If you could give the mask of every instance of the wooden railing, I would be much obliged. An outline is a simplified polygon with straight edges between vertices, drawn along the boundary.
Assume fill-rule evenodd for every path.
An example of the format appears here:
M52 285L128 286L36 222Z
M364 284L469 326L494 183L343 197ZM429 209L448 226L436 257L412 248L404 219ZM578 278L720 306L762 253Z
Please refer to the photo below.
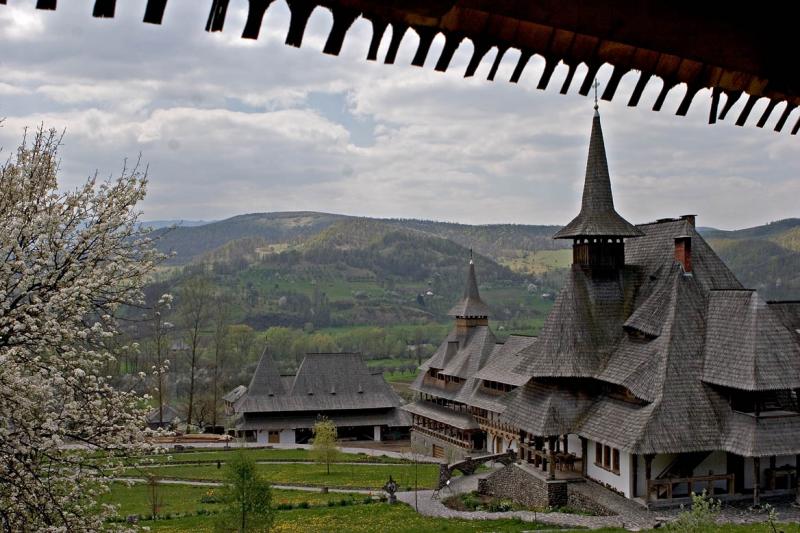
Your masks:
M486 417L473 414L473 416L480 426L485 426L481 429L491 428L511 435L515 438L517 438L519 434L519 430L511 425L505 424L500 423L492 420Z
M735 479L735 474L721 474L719 475L712 475L677 478L651 479L647 483L647 488L646 497L649 500L654 490L656 494L656 499L672 499L676 486L683 484L687 484L687 489L686 494L689 495L693 492L699 492L694 488L696 483L703 483L708 494L714 495L714 483L718 481L727 481L727 491L729 495L734 495Z
M420 426L412 426L413 430L436 438L457 446L469 450L474 450L472 442L454 437Z

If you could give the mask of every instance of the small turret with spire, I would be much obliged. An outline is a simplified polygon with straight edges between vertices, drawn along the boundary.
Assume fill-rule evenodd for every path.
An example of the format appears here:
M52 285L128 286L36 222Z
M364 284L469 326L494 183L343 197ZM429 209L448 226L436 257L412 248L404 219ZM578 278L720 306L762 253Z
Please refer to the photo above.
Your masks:
M476 277L472 250L470 248L470 256L468 272L466 283L462 299L456 305L452 307L448 314L456 318L457 326L459 330L473 326L488 326L489 307L481 298L479 292Z
M590 267L611 268L618 268L624 265L624 239L644 235L639 229L631 224L615 211L597 101L595 96L594 113L580 214L554 235L554 239L573 239L573 264Z

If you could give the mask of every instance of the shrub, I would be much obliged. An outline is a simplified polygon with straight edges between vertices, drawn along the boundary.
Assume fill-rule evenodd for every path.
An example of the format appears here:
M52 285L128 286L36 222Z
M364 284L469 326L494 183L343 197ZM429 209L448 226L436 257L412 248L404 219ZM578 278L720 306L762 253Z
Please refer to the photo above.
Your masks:
M692 502L691 509L687 510L681 505L682 511L675 520L667 525L667 529L671 531L676 531L684 533L701 533L707 531L713 531L715 525L716 519L720 512L720 501L713 498L706 494L705 490L700 494L692 493Z
M302 501L298 503L297 508L302 509L306 509L310 508L310 505L308 501Z
M492 512L505 512L513 510L513 503L509 500L491 500L486 507L487 511Z
M283 503L279 503L276 507L277 510L290 510L294 507L291 503L285 502L281 502Z

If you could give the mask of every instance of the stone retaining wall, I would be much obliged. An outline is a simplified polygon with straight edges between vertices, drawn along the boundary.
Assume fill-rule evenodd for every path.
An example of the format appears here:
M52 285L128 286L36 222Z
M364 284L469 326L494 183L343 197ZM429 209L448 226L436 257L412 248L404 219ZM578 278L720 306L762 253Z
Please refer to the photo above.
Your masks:
M559 507L568 505L568 491L567 482L562 480L547 480L535 474L529 469L524 466L514 463L498 470L478 481L478 492L484 494L500 498L507 498L520 505L532 508Z
M433 456L433 445L443 448L445 452L445 457L440 459L443 463L450 463L462 460L469 455L475 455L477 452L471 452L442 440L423 433L412 430L410 437L412 449L417 450L424 455Z

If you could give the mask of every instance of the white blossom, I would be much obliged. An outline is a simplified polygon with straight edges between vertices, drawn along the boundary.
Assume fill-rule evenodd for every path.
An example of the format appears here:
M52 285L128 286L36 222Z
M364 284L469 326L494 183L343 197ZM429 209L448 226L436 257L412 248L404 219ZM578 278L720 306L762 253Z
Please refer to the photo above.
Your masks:
M114 360L115 315L121 305L141 303L143 283L160 259L147 232L139 227L135 205L144 198L147 177L136 167L123 170L119 178L100 182L94 177L75 190L61 192L57 184L59 135L40 130L0 167L0 392L0 531L99 531L113 528L106 520L114 508L96 502L122 463L121 458L146 450L142 398L130 391L113 388L107 373ZM109 459L99 462L88 454L88 448L105 452ZM86 450L67 450L65 445L82 445Z

